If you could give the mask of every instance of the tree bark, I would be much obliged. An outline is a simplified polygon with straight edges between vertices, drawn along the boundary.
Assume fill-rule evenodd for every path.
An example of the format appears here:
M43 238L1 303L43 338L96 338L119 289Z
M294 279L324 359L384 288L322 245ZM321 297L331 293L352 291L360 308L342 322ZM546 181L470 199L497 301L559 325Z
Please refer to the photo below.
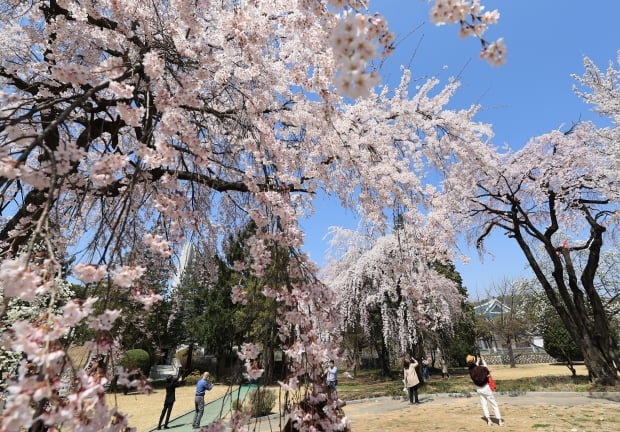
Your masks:
M515 228L513 233L529 264L543 288L552 305L556 310L567 330L584 355L584 359L591 379L602 385L613 385L617 382L619 365L614 353L615 345L612 340L608 317L594 283L602 246L605 227L597 223L589 214L586 208L582 210L590 225L590 237L584 248L588 251L587 263L580 276L571 259L571 248L566 246L555 247L551 239L559 227L553 222L544 233L538 231L533 225L518 218L519 211L514 211L513 219ZM523 235L524 229L543 244L545 252L553 267L550 280L543 270ZM555 221L555 202L551 193L549 205L552 221Z
M513 339L511 338L507 338L506 343L507 341L507 345L509 358L510 367L512 368L516 368L516 364L514 352L512 344Z

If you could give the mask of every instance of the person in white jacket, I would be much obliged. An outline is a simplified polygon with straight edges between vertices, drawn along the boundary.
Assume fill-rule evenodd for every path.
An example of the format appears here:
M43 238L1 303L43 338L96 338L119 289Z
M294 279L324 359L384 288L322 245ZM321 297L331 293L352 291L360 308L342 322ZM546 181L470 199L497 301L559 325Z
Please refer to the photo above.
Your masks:
M489 370L482 356L477 357L472 355L467 355L466 360L469 370L469 374L475 386L480 399L484 415L489 426L495 425L489 414L488 404L490 404L493 409L495 416L498 421L499 426L504 426L505 422L502 418L499 407L492 391L488 384Z
M404 385L408 392L410 404L419 404L418 392L419 378L416 371L416 367L418 366L418 362L414 359L410 359L407 357L403 360L404 376Z

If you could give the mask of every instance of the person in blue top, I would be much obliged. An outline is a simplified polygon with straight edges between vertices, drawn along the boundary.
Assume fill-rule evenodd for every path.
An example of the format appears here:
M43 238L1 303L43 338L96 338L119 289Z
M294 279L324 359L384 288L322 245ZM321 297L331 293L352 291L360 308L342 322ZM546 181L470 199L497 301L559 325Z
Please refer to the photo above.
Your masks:
M195 396L195 414L192 425L193 428L196 429L200 428L200 424L204 411L204 399L206 391L210 391L213 387L209 380L210 374L207 372L205 372L202 378L197 382Z
M422 361L422 370L425 381L430 379L429 367L429 363L427 358L425 356Z
M328 388L328 396L332 399L337 399L337 395L336 388L338 383L337 374L337 368L335 365L334 360L330 360L327 368L325 369L324 374L326 375L326 379Z

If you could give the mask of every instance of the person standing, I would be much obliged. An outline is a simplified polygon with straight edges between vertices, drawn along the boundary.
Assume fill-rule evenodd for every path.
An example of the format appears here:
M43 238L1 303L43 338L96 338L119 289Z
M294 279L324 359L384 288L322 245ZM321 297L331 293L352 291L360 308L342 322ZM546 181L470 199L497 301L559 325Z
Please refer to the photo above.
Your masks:
M167 376L165 389L166 393L164 404L159 420L157 429L160 430L162 426L162 422L165 415L165 420L163 428L168 430L168 424L171 413L175 400L175 394L176 388L184 384L184 382L174 378L171 374L168 378Z
M499 426L504 426L505 422L502 418L499 407L493 393L488 384L488 378L490 374L489 370L482 356L476 357L472 355L468 355L466 358L466 362L468 366L470 377L475 385L481 402L483 412L489 426L494 425L489 413L488 404L490 403L494 411L495 416L498 421Z
M428 358L425 357L422 361L422 367L423 375L425 380L429 380L430 378L429 367L429 363Z
M445 357L446 356L442 356L440 360L440 366L442 370L442 378L449 378L448 365L447 361Z
M200 380L197 382L195 396L195 415L191 426L195 429L200 428L200 424L204 411L204 400L206 391L210 391L213 387L209 380L210 375L209 372L205 372Z
M404 387L408 390L409 402L411 404L419 404L418 394L418 390L419 380L416 370L418 363L415 359L410 359L406 357L403 362L404 374Z
M337 399L337 393L336 388L338 383L337 374L337 368L335 365L334 360L330 360L328 366L325 370L324 373L326 377L327 384L328 390L328 395L330 399Z

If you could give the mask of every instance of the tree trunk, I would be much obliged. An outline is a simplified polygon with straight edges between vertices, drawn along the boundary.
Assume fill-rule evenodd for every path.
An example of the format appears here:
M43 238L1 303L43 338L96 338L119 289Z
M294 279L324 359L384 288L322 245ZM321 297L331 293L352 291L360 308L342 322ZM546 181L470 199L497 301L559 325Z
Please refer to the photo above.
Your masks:
M269 385L273 383L275 358L273 348L270 346L265 346L264 351L262 357L262 365L260 365L264 370L263 377L263 381L264 385Z
M379 358L380 367L384 376L391 376L391 372L389 351L386 346L385 341L381 332L377 333L381 336L374 339L375 341L374 346Z
M540 234L537 238L544 246L547 257L552 264L552 283L542 269L537 259L517 227L514 237L524 253L529 264L543 288L551 304L555 308L567 330L584 355L585 363L590 375L590 379L602 385L614 385L618 379L618 369L620 365L614 352L616 347L611 337L609 319L594 283L603 242L602 237L605 228L591 221L590 238L588 242L588 259L585 267L578 276L578 269L573 265L570 247L564 245L557 247L553 246L552 237L555 231L550 228L544 234Z
M585 363L591 379L599 384L606 386L613 386L617 381L617 370L613 363L612 359L605 355L604 351L600 347L595 345L589 338L585 338L580 345L579 345L584 355Z
M385 376L390 377L392 376L389 351L384 341L382 339L381 346L381 355L380 355L382 371Z
M186 371L187 369L188 373L191 373L192 369L191 370L192 364L192 359L193 355L194 345L193 343L190 343L188 347L187 353Z
M361 364L361 349L360 338L359 334L356 328L353 338L354 342L353 359L352 357L353 367L353 376L357 378L357 371Z
M414 357L418 362L417 372L421 383L423 384L425 381L423 370L422 360L426 358L426 352L424 346L424 340L422 336L420 336L418 343L415 347L414 353Z
M562 351L564 352L564 358L566 358L567 367L568 367L572 374L572 378L575 378L576 376L576 370L574 366L570 355L566 351Z
M512 344L512 338L508 337L506 341L507 343L508 352L509 358L509 363L511 368L516 368L516 364L514 352Z

